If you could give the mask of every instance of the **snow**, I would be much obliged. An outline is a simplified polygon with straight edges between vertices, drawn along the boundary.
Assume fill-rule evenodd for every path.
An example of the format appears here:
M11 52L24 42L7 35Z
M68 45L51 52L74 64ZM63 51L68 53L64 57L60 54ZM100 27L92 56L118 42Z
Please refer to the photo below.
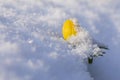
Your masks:
M120 78L119 73L120 75L120 66L119 62L120 60L119 56L120 32L119 26L120 18L120 11L119 0L99 0L101 1L95 0L92 1L88 0L77 0L79 1L71 0L16 0L0 0L0 80L94 80L119 80ZM89 52L88 46L80 47L82 48L71 49L70 45L65 41L61 37L61 30L63 23L66 19L72 18L74 17L78 19L78 23L82 26L97 40L108 45L110 50L109 49L104 57L100 57L95 59L92 65L88 65L87 61L85 60L84 55L76 54L82 51L81 54L85 51Z

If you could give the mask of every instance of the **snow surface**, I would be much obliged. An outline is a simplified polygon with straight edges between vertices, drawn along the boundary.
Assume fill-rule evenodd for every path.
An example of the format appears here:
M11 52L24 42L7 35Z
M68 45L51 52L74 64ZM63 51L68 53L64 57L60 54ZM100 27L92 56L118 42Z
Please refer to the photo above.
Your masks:
M120 41L120 26L119 28L120 22L120 0L99 0L101 1L95 0L58 0L0 0L0 80L94 80L109 80L120 80L120 65L119 61L120 61L119 55ZM94 38L99 41L108 45L110 49L104 57L96 58L92 65L87 65L87 61L83 60L83 56L78 56L80 55L74 54L79 50L73 51L69 46L66 41L61 38L61 30L63 22L67 19L72 18L70 17L74 17L78 19L80 24L89 31Z

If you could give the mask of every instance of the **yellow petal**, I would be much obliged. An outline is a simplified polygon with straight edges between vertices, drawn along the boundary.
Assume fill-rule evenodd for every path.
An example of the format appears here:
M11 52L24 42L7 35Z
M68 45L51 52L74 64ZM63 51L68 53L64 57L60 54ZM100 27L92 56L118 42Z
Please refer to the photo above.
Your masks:
M77 32L76 33L75 26L72 20L66 20L63 25L62 32L63 37L66 41L67 40L72 36L75 36Z

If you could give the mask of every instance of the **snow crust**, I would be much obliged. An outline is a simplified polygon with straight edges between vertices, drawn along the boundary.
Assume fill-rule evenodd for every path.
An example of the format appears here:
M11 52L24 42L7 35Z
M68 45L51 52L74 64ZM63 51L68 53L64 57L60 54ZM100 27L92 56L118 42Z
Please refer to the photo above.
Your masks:
M109 80L120 80L120 66L119 62L120 60L119 56L120 40L120 12L119 0L92 0L94 1L88 0L0 0L0 80L94 80ZM79 36L84 44L79 45L79 47L72 49L72 46L62 39L61 31L62 25L65 20L70 18L74 18L74 17L78 19L78 22L74 21L74 22L79 24L90 32L81 32ZM95 59L93 65L87 65L86 58L93 49L91 49L98 46L96 45L93 46L91 41L91 36L87 35L90 33L96 39L108 45L110 49L104 57ZM78 40L76 38L72 38L70 41ZM99 51L99 48L95 48L95 52ZM87 44L86 41L84 41L87 40Z

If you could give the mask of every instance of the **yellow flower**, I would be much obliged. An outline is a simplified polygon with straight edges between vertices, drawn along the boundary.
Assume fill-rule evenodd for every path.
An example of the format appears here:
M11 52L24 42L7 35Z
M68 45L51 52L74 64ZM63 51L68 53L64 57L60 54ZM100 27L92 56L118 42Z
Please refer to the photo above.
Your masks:
M65 21L63 25L62 32L63 37L66 41L67 40L72 36L75 36L77 34L77 30L76 30L74 22L71 20L69 19Z

